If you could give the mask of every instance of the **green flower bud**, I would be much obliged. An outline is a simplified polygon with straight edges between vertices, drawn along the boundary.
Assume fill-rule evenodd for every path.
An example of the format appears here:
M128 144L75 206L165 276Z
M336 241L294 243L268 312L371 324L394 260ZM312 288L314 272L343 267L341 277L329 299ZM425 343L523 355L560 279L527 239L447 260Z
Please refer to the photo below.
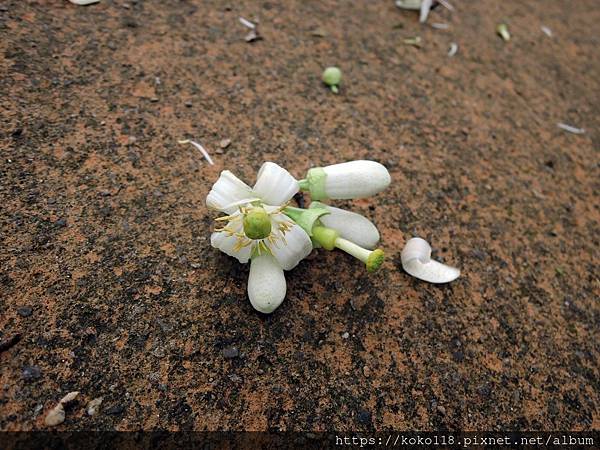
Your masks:
M243 217L243 227L245 235L250 239L257 240L267 238L271 233L271 226L272 228L270 217L263 207L255 206Z
M324 70L322 76L323 82L329 86L334 93L338 92L337 86L341 83L342 73L340 69L336 67L329 67Z

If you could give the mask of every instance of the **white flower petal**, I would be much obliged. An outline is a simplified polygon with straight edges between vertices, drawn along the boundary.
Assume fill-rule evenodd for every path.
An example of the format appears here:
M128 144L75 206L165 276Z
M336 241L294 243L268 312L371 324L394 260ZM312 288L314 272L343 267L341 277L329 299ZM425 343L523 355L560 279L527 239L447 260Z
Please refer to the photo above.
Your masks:
M235 212L238 206L252 201L257 199L251 188L229 171L227 170L221 172L220 177L213 186L206 199L206 205L210 208L218 210L228 214Z
M445 265L430 259L431 251L430 245L424 240L420 238L412 238L406 244L401 254L401 260L404 270L411 275L422 280L432 283L447 283L452 281L459 277L460 273L459 269Z
M380 235L374 224L365 217L359 214L324 204L320 204L331 213L323 215L319 219L325 226L337 230L342 238L346 239L362 247L369 249L374 249L379 241Z
M396 0L395 5L399 8L404 9L415 10L419 10L421 7L422 0Z
M431 0L422 0L421 6L420 9L420 21L421 23L425 23L429 14L433 1Z
M279 239L277 241L276 245L270 245L270 248L277 261L284 270L290 270L296 266L299 262L311 253L313 246L309 236L299 225L294 224L290 230L286 232L284 236L285 240ZM282 234L277 228L277 223L291 220L282 214L275 214L273 217L273 230L278 239Z
M236 236L224 231L211 233L211 244L213 247L218 249L230 256L237 258L240 263L247 263L251 254L252 245L250 245L243 247L239 250L234 250L238 240ZM229 222L227 226L229 228L236 232L241 231L243 227L241 221L237 221L233 222Z
M325 185L325 191L328 197L332 199L348 199L369 197L383 190L390 184L391 178L387 169L381 164L374 161L363 160L359 160L328 166L323 168L326 174Z
M249 298L252 305L256 310L267 314L272 312L281 304L285 297L286 293L286 282L283 270L274 258L269 255L261 255L253 258L251 262L249 277L247 288Z
M101 0L68 0L72 3L76 5L79 5L84 6L96 3L97 3Z
M257 177L257 181L253 189L254 193L266 203L272 205L282 205L292 198L299 190L298 182L287 170L272 162L265 162L260 169Z

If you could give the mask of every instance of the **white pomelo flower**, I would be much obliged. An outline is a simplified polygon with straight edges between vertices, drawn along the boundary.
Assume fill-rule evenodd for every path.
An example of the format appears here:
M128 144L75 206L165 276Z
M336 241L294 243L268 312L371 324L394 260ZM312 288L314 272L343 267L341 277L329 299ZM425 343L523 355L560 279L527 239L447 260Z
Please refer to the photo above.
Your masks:
M431 259L431 247L424 239L416 237L409 240L406 244L401 254L401 260L404 270L409 274L419 279L432 283L447 283L452 281L460 276L460 270L456 268L443 264Z
M229 171L223 171L208 195L206 201L208 207L228 214L215 220L226 224L211 234L211 245L227 254L236 258L242 263L251 262L248 292L252 305L261 312L270 313L282 302L286 291L283 270L291 270L312 251L312 243L305 231L282 212L292 197L299 189L298 182L286 170L271 162L267 162L260 168L255 186L251 188Z
M300 188L309 191L313 200L338 199L348 199L369 197L382 191L390 184L391 178L387 169L381 164L374 161L358 160L322 167L313 168L309 170L305 179L299 182Z
M380 239L380 235L375 225L365 217L356 213L324 204L317 201L312 201L310 208L325 208L329 213L318 218L324 226L337 230L341 237L353 242L358 245L370 249L374 249L377 245Z

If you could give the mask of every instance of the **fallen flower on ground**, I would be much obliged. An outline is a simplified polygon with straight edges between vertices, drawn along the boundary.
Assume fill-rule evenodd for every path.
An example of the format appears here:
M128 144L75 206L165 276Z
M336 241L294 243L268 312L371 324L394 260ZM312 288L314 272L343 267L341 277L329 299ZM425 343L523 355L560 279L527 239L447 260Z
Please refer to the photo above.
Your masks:
M255 186L251 188L229 171L223 171L207 196L206 203L209 208L228 214L215 220L224 225L216 229L211 236L211 245L243 263L251 262L248 290L249 299L254 308L265 313L273 312L282 302L286 293L286 285L283 270L291 270L312 251L312 243L305 231L281 211L299 189L297 180L284 169L272 162L267 162L260 168Z

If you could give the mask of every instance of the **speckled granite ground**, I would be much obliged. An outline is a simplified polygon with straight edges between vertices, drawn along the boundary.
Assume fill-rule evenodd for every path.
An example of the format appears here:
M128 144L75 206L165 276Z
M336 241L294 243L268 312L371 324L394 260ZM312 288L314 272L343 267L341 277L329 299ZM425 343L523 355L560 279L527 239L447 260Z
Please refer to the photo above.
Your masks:
M12 1L0 1L0 170L1 282L0 429L8 430L44 429L44 416L67 391L81 391L60 429L281 429L286 430L453 429L600 429L598 238L600 61L598 57L600 8L595 0L526 2L458 1L454 15L440 8L432 13L429 21L450 23L446 31L418 25L416 14L398 11L392 1L344 2L103 1L87 8L64 1ZM371 158L388 165L394 184L380 196L350 204L377 222L389 257L382 272L370 276L346 254L318 252L288 274L288 296L283 306L268 318L254 312L244 293L249 270L207 245L214 215L204 208L204 198L221 170L229 168L251 183L263 160L274 160L300 177L308 167L359 158ZM411 278L402 271L398 257L404 242L415 234L430 240L437 258L463 268L462 279L440 288ZM337 97L320 84L320 70L331 63L342 68L346 81ZM199 139L212 153L217 165L209 167L193 148L176 144L184 136ZM261 41L247 44L238 16L260 20ZM508 22L514 38L506 44L493 31L500 20ZM587 133L577 136L557 129L557 121L585 128ZM96 416L84 413L88 400L105 398ZM422 48L403 45L404 37L422 36ZM460 46L454 59L446 56L451 41ZM542 24L554 31L551 39L539 30ZM220 140L231 139L232 145L221 151Z

